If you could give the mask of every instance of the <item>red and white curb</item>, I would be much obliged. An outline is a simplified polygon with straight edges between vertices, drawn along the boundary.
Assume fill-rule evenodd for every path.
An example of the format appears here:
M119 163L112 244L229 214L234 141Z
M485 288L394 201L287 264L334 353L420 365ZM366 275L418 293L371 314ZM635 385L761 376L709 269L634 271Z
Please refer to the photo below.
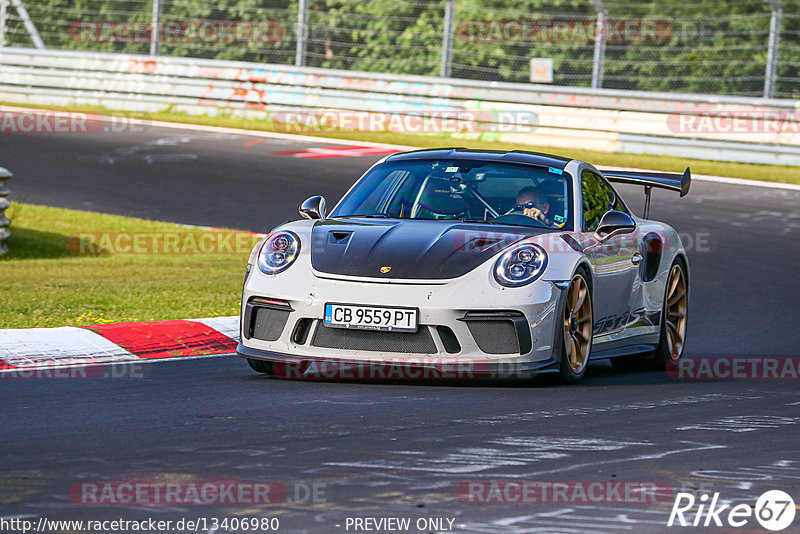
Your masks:
M77 327L37 328L27 329L0 329L0 373L18 370L38 369L44 367L68 367L86 365L98 365L123 362L198 357L235 353L239 337L239 316L202 319L116 323Z

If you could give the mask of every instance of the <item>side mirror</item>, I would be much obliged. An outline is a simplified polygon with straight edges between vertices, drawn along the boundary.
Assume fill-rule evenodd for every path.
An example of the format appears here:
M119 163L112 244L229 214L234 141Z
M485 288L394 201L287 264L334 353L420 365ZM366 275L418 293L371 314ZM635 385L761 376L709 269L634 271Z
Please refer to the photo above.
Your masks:
M603 241L617 234L630 233L636 229L636 224L628 214L618 211L611 210L605 213L598 226L595 233L595 237L599 240Z
M299 212L302 217L309 219L325 219L325 199L321 196L313 196L304 201L299 208Z

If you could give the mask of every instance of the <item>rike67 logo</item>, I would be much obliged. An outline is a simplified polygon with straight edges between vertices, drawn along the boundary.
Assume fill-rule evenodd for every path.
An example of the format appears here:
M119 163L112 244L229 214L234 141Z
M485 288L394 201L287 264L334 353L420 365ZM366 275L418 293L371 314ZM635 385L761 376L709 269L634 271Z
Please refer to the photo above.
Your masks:
M757 500L754 507L751 503L729 504L718 504L720 493L714 493L709 502L709 494L703 494L696 498L694 494L681 492L677 494L666 526L697 527L728 527L739 528L747 526L753 516L763 528L772 531L782 531L791 525L795 518L796 510L794 500L786 493L779 490L770 490L761 495Z

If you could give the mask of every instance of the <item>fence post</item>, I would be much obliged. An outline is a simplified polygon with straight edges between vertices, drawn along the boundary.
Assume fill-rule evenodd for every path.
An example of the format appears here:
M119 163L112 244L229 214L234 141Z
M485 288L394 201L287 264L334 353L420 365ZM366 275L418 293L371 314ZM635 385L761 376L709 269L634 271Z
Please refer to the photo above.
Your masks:
M774 94L776 73L777 68L781 21L782 17L782 11L779 0L766 0L771 10L770 29L768 45L768 51L764 87L764 98L772 98Z
M299 0L298 5L297 35L296 50L296 58L295 65L301 67L306 65L306 51L308 35L308 0Z
M23 0L11 0L12 5L16 8L18 14L31 38L34 45L37 49L44 49L46 48L41 38L22 1Z
M607 22L608 12L602 0L591 0L597 14L596 23L593 63L591 85L592 88L601 88L603 83L604 68L607 34Z
M456 0L446 0L445 5L443 37L440 72L440 77L450 77L451 73L452 50L453 42L453 28L454 28Z
M156 56L159 54L159 30L161 23L161 7L160 0L152 0L152 7L151 29L150 50L150 56Z
M8 11L8 0L0 0L0 47L6 47L6 38Z
M6 253L8 249L5 243L6 239L10 236L9 226L10 220L6 217L4 212L10 205L8 198L10 194L10 190L5 186L4 182L14 176L11 172L4 168L0 167L0 256Z

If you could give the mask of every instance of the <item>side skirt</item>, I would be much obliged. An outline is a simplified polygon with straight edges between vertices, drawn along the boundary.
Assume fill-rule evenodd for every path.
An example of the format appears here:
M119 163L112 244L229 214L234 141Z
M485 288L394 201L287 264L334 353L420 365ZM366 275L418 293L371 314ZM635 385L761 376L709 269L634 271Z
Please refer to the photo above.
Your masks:
M646 343L642 343L638 344L628 345L611 349L599 350L593 350L590 356L590 360L594 360L639 354L653 352L656 348L658 344Z

